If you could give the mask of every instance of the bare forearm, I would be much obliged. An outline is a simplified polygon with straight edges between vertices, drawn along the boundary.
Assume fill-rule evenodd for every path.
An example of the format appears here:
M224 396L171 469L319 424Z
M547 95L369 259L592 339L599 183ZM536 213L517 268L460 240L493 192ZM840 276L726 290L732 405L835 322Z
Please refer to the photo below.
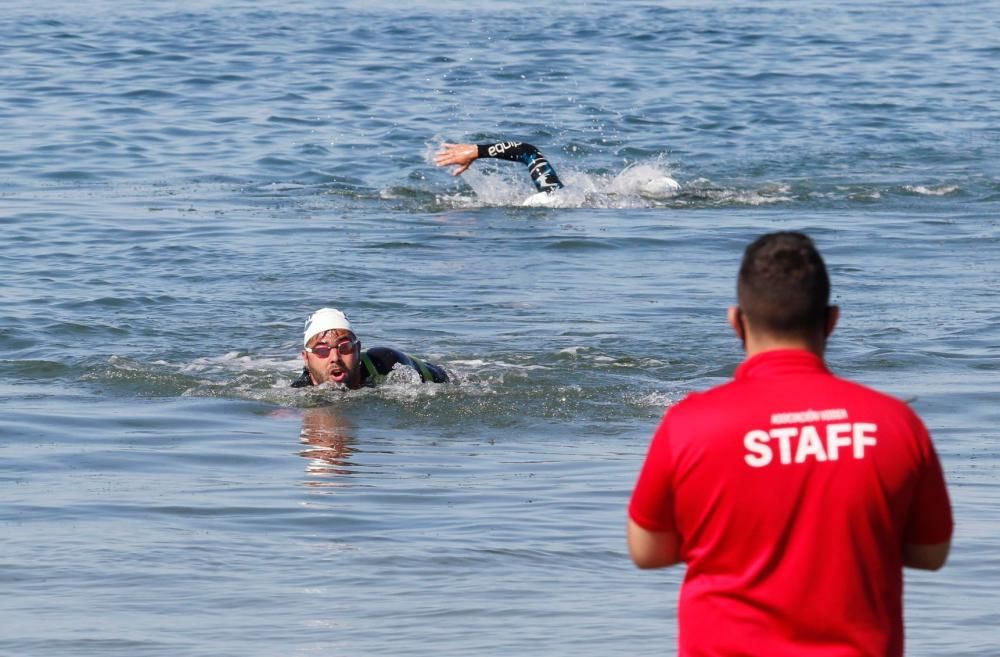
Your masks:
M670 566L680 562L680 545L679 536L674 532L653 532L642 527L630 518L627 522L626 533L630 556L634 564L638 567L644 569L660 568Z
M938 570L946 563L950 548L950 541L927 545L916 545L908 544L903 546L903 564L907 567L924 570Z

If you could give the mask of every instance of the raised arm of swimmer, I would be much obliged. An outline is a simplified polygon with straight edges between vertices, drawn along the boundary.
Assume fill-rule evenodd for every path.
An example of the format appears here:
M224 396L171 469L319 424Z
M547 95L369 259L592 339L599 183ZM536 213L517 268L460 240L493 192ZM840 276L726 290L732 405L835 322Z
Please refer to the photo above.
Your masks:
M456 165L453 175L460 175L470 167L473 161L479 158L490 158L521 162L527 166L533 182L539 192L550 192L564 186L556 174L555 170L536 147L528 143L507 141L490 144L442 144L441 150L435 155L435 165L440 166Z

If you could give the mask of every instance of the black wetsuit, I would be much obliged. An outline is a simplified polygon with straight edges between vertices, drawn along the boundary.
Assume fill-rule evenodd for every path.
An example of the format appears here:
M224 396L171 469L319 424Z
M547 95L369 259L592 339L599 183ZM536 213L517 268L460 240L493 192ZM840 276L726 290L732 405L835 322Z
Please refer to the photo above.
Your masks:
M479 158L490 158L521 162L528 166L529 172L533 182L539 192L550 192L564 186L551 165L536 147L530 144L521 142L501 142L493 144L477 144Z
M421 382L443 383L448 381L447 375L443 368L414 357L395 349L386 347L374 347L361 354L361 385L366 386L372 386L382 382L396 364L401 363L413 368L421 375ZM303 368L302 374L291 384L293 388L305 387L313 385L308 368Z

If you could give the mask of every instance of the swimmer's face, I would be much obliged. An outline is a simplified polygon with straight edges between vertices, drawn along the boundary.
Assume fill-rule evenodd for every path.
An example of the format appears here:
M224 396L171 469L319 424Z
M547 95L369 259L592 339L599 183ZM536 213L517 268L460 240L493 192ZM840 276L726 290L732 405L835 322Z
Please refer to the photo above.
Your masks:
M351 332L343 329L337 329L320 334L310 339L306 349L302 351L302 358L313 382L317 385L328 382L354 389L361 387L360 364L360 354L361 344Z

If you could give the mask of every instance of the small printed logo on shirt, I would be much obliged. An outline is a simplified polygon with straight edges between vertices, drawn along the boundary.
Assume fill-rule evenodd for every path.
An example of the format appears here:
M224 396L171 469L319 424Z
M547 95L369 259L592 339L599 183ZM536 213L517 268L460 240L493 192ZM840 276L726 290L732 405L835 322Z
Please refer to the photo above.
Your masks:
M744 446L747 450L744 459L748 466L757 468L764 467L777 460L781 465L800 464L809 461L827 462L845 458L864 459L867 449L877 444L877 424L864 422L836 422L849 418L846 409L828 409L819 411L811 410L788 413L778 413L771 416L772 427L768 430L758 429L749 431L744 437Z
M515 148L521 145L521 142L503 142L492 145L488 149L489 156L494 157L505 152L509 149Z

